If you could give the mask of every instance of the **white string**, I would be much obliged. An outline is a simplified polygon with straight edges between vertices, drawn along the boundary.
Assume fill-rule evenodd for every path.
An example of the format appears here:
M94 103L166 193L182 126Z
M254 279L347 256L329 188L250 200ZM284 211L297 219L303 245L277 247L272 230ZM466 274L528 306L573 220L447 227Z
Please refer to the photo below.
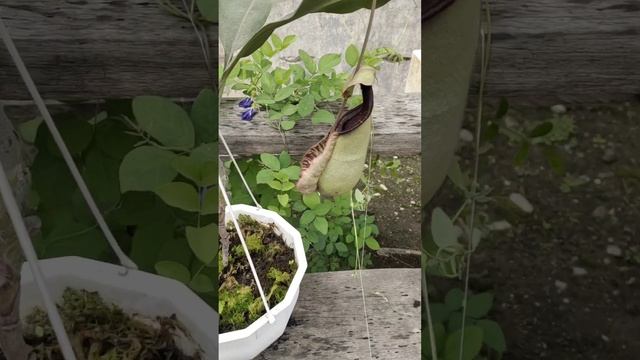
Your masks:
M252 199L256 207L261 208L263 207L258 203L258 202L255 197L246 180L243 175L241 170L234 157L224 137L220 131L219 132L219 137L223 144L226 150L226 151L235 167L245 187Z
M17 49L5 26L4 22L0 16L0 30L4 43L8 50L25 84L52 136L64 159L82 195L85 200L110 246L118 258L121 265L127 269L137 269L135 263L123 252L109 228L93 198L76 165L50 114Z
M76 358L61 317L47 287L45 279L38 263L38 259L23 219L18 205L3 167L0 162L0 191L5 207L13 225L16 234L25 257L30 268L37 286L42 296L45 308L59 345L63 355L66 360L75 360Z
M263 304L264 305L269 323L275 323L275 318L271 312L268 302L264 293L263 289L253 262L248 248L245 241L243 233L238 222L235 214L228 198L224 185L220 176L218 178L220 190L222 192L225 203L229 211L231 218L240 240L245 254L251 269L252 273L257 285Z

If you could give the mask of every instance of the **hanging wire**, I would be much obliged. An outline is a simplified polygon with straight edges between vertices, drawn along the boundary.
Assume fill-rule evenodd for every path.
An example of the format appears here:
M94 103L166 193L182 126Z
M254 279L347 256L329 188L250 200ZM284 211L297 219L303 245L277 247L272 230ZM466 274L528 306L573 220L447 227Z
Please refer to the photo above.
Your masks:
M125 274L128 269L137 269L135 263L123 252L108 226L92 196L75 163L43 100L14 43L1 17L0 18L0 30L4 43L30 94L62 155L64 160L70 171L82 195L85 200L110 246L118 258L120 263L125 269Z
M224 146L226 151L235 167L245 187L253 201L256 207L261 209L262 207L258 202L255 197L242 173L242 172L234 157L224 137L220 130L218 133L220 139Z
M260 294L267 316L269 323L275 323L275 318L272 313L265 295L259 278L253 262L248 248L246 244L242 230L237 220L237 218L228 197L222 180L220 176L218 178L220 190L221 191L226 205L239 238L248 262L250 266L252 273Z
M75 360L76 358L63 322L54 302L47 287L45 278L39 265L37 255L34 249L27 229L23 219L18 205L3 167L0 162L0 191L5 207L13 225L17 237L23 252L34 278L36 284L41 294L45 308L59 345L61 352L66 360ZM0 28L2 27L0 18Z

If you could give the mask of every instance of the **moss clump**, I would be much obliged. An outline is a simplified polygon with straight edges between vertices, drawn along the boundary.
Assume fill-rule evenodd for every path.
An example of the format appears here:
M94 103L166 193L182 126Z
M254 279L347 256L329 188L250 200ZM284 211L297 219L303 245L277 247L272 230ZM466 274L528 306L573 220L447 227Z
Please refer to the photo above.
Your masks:
M159 317L152 319L126 313L115 305L106 304L96 292L68 289L64 291L62 303L58 307L76 353L89 360L153 360L157 359L178 360L198 360L202 357L198 354L191 356L183 354L176 344L174 334L181 332L188 336L187 332L175 317ZM35 360L63 360L54 332L48 320L46 312L41 309L36 309L26 317L25 341L34 348Z
M221 270L219 274L219 297L220 331L225 332L244 328L259 318L264 314L264 306L240 241L231 223L227 224L229 235L229 252L226 265L222 262L223 254L219 253L219 264ZM270 307L274 306L283 300L297 267L294 258L293 250L285 244L273 225L265 225L246 215L239 215L238 221L243 232L249 251Z

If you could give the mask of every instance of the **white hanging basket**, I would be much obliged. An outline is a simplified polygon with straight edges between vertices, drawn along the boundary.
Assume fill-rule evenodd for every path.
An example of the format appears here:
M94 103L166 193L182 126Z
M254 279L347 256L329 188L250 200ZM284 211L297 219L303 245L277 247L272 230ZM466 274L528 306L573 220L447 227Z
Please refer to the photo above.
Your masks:
M271 324L266 313L246 328L239 330L219 334L219 360L246 360L254 358L267 348L283 334L293 311L299 294L300 285L307 268L307 262L304 247L300 233L277 213L268 210L246 205L232 205L231 209L228 205L225 210L225 223L231 217L230 210L236 215L247 215L264 224L274 224L277 230L287 245L294 249L294 253L297 269L284 299L270 310L270 314L276 319Z
M170 316L175 314L178 320L186 327L188 334L177 334L176 343L186 355L192 355L199 350L203 359L216 359L218 351L216 341L218 330L218 315L214 310L182 283L171 279L136 270L130 270L123 276L123 267L88 259L72 256L41 260L39 264L53 299L61 299L63 293L66 288L81 289L98 293L106 302L115 304L130 314L137 314L154 319L158 316ZM20 313L23 319L36 307L44 308L43 301L29 266L25 263L22 268Z

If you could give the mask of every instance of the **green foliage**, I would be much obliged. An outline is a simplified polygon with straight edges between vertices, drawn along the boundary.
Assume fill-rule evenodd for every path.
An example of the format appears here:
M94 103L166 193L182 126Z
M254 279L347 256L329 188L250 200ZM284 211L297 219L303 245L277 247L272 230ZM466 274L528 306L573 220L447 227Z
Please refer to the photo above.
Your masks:
M181 106L161 97L142 96L127 102L106 102L107 111L94 116L75 113L55 115L55 120L63 137L67 142L86 183L121 246L141 269L175 279L188 285L212 305L216 307L214 279L218 241L217 228L216 143L211 142L216 124L210 121L217 110L215 95L211 90L203 90L189 112ZM68 255L75 255L106 261L115 261L114 257L52 140L47 128L35 125L25 133L30 134L38 153L32 166L32 205L42 220L42 236L34 241L39 256L43 258Z
M553 114L550 118L525 124L507 123L506 118L509 111L509 105L506 100L502 99L495 116L484 125L483 141L487 142L496 139L497 135L502 135L517 148L514 158L514 164L521 167L531 158L531 154L535 151L540 152L550 168L560 176L564 176L566 172L565 160L563 156L563 146L569 143L575 132L575 124L572 116L565 114Z
M284 150L280 155L264 154L252 158L239 161L239 165L245 178L262 206L281 215L301 232L305 248L308 254L310 271L323 271L353 268L356 264L356 247L360 252L366 246L369 251L365 257L365 266L370 264L370 252L380 249L380 245L375 238L379 233L374 216L367 216L365 225L364 203L370 200L359 190L355 191L354 208L356 212L356 223L358 231L357 242L354 229L349 195L338 197L334 199L321 199L318 193L302 195L295 188L295 182L300 176L300 167L292 164L292 159ZM239 175L227 165L229 172L229 181L232 203L252 203L251 199L244 188Z
M446 295L443 302L436 302L430 303L431 314L438 358L445 359L458 360L462 351L462 358L467 360L478 359L499 359L506 350L506 344L504 335L500 326L494 321L486 319L493 305L493 295L489 293L481 293L470 296L467 302L466 320L464 330L462 329L463 291L457 288L453 288ZM422 342L423 346L422 355L423 359L432 359L429 329L424 329ZM464 343L461 348L460 342L462 332L464 332ZM426 308L422 312L426 315Z
M225 69L221 74L221 87L224 87L224 83L235 66L238 60L252 54L263 46L271 36L275 30L308 14L323 12L341 14L349 13L364 8L371 8L372 0L303 0L292 13L279 20L265 24L271 9L270 2L255 0L243 0L239 2L231 1L222 1L220 8L220 16L226 20L220 28L221 42L225 51ZM389 0L379 0L376 4L377 8L385 5Z
M332 124L335 120L333 113L322 108L321 104L341 99L343 87L357 63L360 51L354 45L350 45L344 54L332 53L321 55L319 59L300 49L297 55L303 64L293 63L284 67L275 66L277 56L297 39L295 35L288 35L282 38L275 34L248 58L240 60L231 73L227 83L233 90L240 90L254 101L262 110L267 112L267 118L273 127L285 131L293 129L299 120L310 117L314 124ZM393 50L386 47L366 52L363 62L374 67L379 67L383 60L393 58L390 54L398 54ZM362 100L361 95L350 98L349 107L356 107ZM340 70L342 64L345 71Z

